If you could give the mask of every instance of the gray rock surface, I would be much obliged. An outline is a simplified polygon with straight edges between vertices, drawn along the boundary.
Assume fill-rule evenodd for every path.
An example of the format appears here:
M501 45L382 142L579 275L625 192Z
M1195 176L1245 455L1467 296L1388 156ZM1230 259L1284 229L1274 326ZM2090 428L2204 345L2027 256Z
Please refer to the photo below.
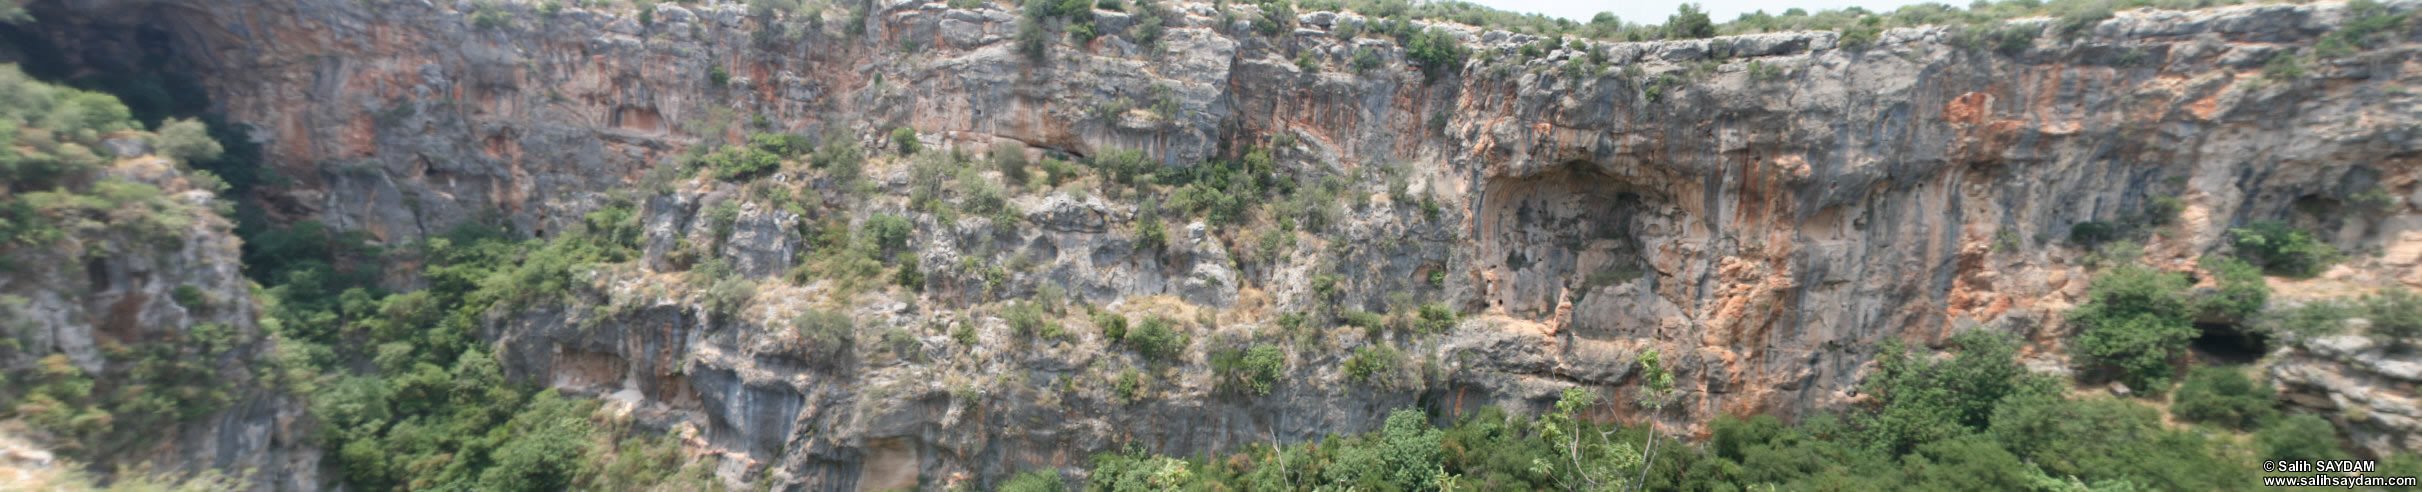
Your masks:
M1600 44L1609 64L1575 71L1515 54L1531 36L1439 25L1490 53L1428 79L1389 39L1265 38L1199 3L1180 4L1156 52L1114 29L1084 46L1055 41L1040 62L1017 53L1011 13L908 0L877 2L852 36L848 16L761 19L732 15L737 5L658 6L651 24L620 8L573 8L548 16L521 2L499 3L514 21L496 29L471 26L459 8L423 2L118 0L70 3L79 10L139 12L39 27L108 58L125 24L169 26L177 65L197 73L226 114L256 127L273 167L297 182L262 198L284 220L311 218L404 243L493 211L525 231L559 231L685 150L762 130L881 139L890 127L911 126L934 147L976 150L1002 140L1071 159L1134 148L1173 168L1239 155L1245 142L1270 147L1281 176L1347 182L1335 225L1304 232L1296 249L1265 252L1238 227L1195 231L1173 221L1167 252L1135 247L1133 200L1022 195L1010 220L910 212L902 183L878 179L876 198L842 208L850 224L884 212L912 218L924 293L780 281L803 250L787 213L746 202L729 240L713 237L707 203L750 196L704 179L646 198L647 260L600 276L583 302L500 315L492 330L518 376L603 396L635 391L672 426L696 425L713 447L805 488L878 488L965 473L984 481L1030 466L1077 466L1085 454L1133 444L1176 455L1370 428L1387 408L1421 402L1455 410L1484 403L1535 408L1574 384L1628 391L1629 357L1651 347L1665 354L1685 390L1669 415L1616 415L1686 428L1720 413L1803 413L1847 402L1882 339L1938 340L1971 325L2047 338L2061 332L2059 311L2080 301L2088 273L2061 239L2077 222L2122 220L2169 196L2184 204L2173 230L2147 244L2150 261L2182 267L2222 246L2227 228L2270 218L2329 228L2343 249L2384 249L2385 279L2422 286L2422 234L2410 203L2374 223L2302 215L2299 199L2340 200L2354 181L2417 194L2415 58L2422 45L2397 38L2289 80L2264 80L2258 68L2276 52L2306 51L2344 15L2339 3L2125 11L2069 40L2046 34L2015 56L1953 46L1947 27L1893 28L1864 50L1841 46L1838 33L1773 33L1702 40ZM1318 307L1400 313L1419 302L1441 302L1470 317L1450 334L1391 341L1442 374L1407 368L1405 388L1379 391L1342 383L1333 369L1364 334L1316 326L1316 350L1290 351L1291 384L1262 398L1218 395L1201 360L1212 337ZM1112 404L1103 377L1137 363L1085 330L1056 343L1011 337L994 309L1048 287L1121 312L1171 314L1198 337L1186 363L1157 368L1150 399ZM766 284L748 312L729 320L701 313L665 257L687 243ZM816 301L848 307L865 332L848 356L818 358L782 344L783 321ZM1339 70L1364 45L1383 55L1383 66L1359 73ZM918 342L905 355L871 342L893 328ZM962 323L980 326L981 343L963 348L943 334ZM1331 55L1314 74L1293 63L1296 51ZM847 190L797 183L831 201ZM1060 377L1087 383L1052 391Z

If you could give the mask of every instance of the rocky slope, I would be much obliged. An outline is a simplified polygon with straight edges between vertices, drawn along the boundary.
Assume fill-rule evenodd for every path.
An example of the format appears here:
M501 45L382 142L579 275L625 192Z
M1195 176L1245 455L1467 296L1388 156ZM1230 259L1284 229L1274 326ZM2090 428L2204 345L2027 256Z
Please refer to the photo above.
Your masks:
M496 317L490 328L516 375L626 401L664 425L696 427L701 446L807 487L877 489L1075 463L1088 453L1134 445L1177 454L1366 428L1390 407L1539 406L1571 384L1626 388L1633 353L1659 348L1685 387L1677 411L1656 417L1681 429L1721 412L1798 414L1847 402L1876 343L1892 336L1934 341L1966 326L2025 333L2053 349L2063 311L2085 292L2084 252L2061 241L2081 221L2122 222L2173 196L2183 213L2147 241L2151 260L2177 270L2222 247L2227 227L2270 218L2326 229L2359 263L2338 275L2376 284L2422 285L2422 227L2413 104L2415 40L2400 34L2354 54L2304 66L2307 76L2265 78L2265 63L2310 48L2347 18L2338 3L2127 12L2064 37L2042 20L2019 23L2044 32L2022 50L1964 49L1951 27L1890 28L1869 48L1844 48L1837 33L1789 33L1589 46L1605 64L1566 67L1594 55L1566 48L1526 62L1511 52L1529 36L1442 25L1486 55L1431 81L1387 38L1336 39L1333 27L1364 22L1355 14L1305 13L1295 31L1267 37L1203 4L1182 4L1160 43L1138 45L1128 13L1096 12L1104 36L1081 45L1057 42L1041 62L1017 53L1014 12L902 0L778 19L749 17L739 4L658 5L645 19L626 6L541 12L538 3L101 0L36 3L46 36L95 67L123 62L145 34L162 40L232 119L253 124L276 169L298 182L254 197L286 219L315 218L401 244L489 214L542 236L561 230L687 148L763 130L853 135L879 149L892 125L912 127L929 146L975 150L1010 141L1036 154L1087 156L1134 148L1171 167L1234 155L1246 142L1272 147L1280 174L1307 181L1339 175L1373 204L1350 209L1337 228L1260 261L1238 230L1172 223L1171 254L1144 254L1134 244L1135 203L1067 189L1018 196L1016 223L910 212L908 160L879 158L867 171L878 192L834 216L859 223L876 213L909 215L932 289L867 291L781 280L808 240L785 231L811 220L705 178L642 201L651 259L700 243L764 286L738 316L715 316L661 260L601 269L575 302ZM1321 303L1315 278L1338 277L1335 302L1379 312L1400 292L1472 314L1449 335L1398 340L1414 357L1392 390L1353 384L1336 366L1365 336L1343 328L1290 351L1288 381L1266 397L1215 392L1205 352L1224 335L1270 330L1275 316ZM1061 343L1012 336L993 302L1026 297L1046 285L1117 312L1167 314L1196 335L1184 365L1147 366L1086 330ZM802 354L779 328L814 304L851 313L863 341L838 361ZM1122 367L1149 367L1158 385L1140 403L1119 404L1109 380ZM2393 209L2377 216L2325 213L2376 187L2391 192ZM715 241L707 210L725 200L741 201L730 241ZM828 197L847 192L786 171L779 186ZM961 324L981 328L974 348L944 335ZM1357 74L1348 60L1367 47L1382 63ZM1012 264L996 285L970 265ZM1293 60L1304 53L1332 69L1310 72ZM1435 220L1404 199L1439 201ZM906 343L875 343L892 328L909 334Z
M52 442L83 440L81 452L104 466L171 474L220 469L266 487L308 489L319 487L319 448L305 437L302 403L255 371L257 361L269 359L275 343L261 325L251 283L242 276L238 243L227 220L209 210L225 203L168 159L155 156L139 136L108 141L116 160L99 180L156 186L171 203L156 209L125 202L102 223L75 224L56 248L14 248L10 260L18 267L0 276L0 328L8 329L0 366L10 369L43 368L42 374L70 371L93 395L114 394L116 398L173 394L170 385L188 383L208 396L175 396L178 406L104 414L99 434L43 436ZM49 466L49 455L38 453L38 466ZM47 377L13 383L47 384ZM9 395L13 403L27 395Z

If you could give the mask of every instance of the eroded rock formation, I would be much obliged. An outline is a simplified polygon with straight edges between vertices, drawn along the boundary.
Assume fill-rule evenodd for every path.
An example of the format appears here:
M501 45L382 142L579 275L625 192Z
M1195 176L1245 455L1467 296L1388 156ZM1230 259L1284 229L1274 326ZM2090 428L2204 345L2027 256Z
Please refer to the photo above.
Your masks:
M1331 29L1363 17L1311 12L1294 32L1265 37L1204 4L1179 4L1162 40L1138 44L1126 13L1096 12L1105 36L1030 60L1015 49L1013 11L879 0L865 12L760 19L736 4L658 5L645 23L632 11L497 3L507 22L475 26L473 2L232 1L158 0L39 3L62 18L43 32L93 66L126 49L122 32L160 32L232 120L249 123L290 186L253 195L286 219L314 218L400 244L490 214L541 236L570 224L686 149L760 130L851 135L878 149L891 125L912 127L932 146L976 150L1004 141L1067 157L1138 148L1166 166L1188 166L1256 144L1272 148L1280 174L1300 180L1347 177L1358 200L1334 229L1258 262L1233 231L1171 223L1169 254L1147 254L1134 246L1132 201L1058 191L1019 197L1017 224L910 212L906 161L880 159L867 170L878 198L852 203L842 218L905 214L933 289L826 298L833 286L779 281L806 246L791 230L806 217L753 201L731 184L698 179L643 201L649 261L596 271L576 302L495 316L490 328L515 376L624 401L662 426L696 429L703 447L810 487L875 489L1079 462L1085 454L1135 445L1174 455L1368 428L1390 407L1537 406L1574 384L1626 389L1633 353L1658 348L1684 384L1681 405L1656 419L1683 429L1721 412L1798 414L1848 402L1877 342L1896 336L1932 342L1969 326L2021 333L2056 348L2062 310L2079 301L2089 276L2064 238L2078 222L2124 220L2171 196L2184 205L2175 222L2147 239L2152 262L2181 271L2222 245L2227 227L2270 218L2327 228L2341 248L2386 250L2343 275L2422 286L2416 154L2414 40L2400 37L2286 78L2264 78L2265 61L2309 48L2346 16L2338 4L2129 11L2065 37L2049 32L2021 51L1962 48L1952 27L1895 28L1855 50L1833 33L1783 33L1558 49L1526 62L1509 51L1532 37L1442 24L1484 55L1431 80L1387 38L1336 39ZM1348 382L1337 366L1360 332L1322 332L1327 350L1290 350L1289 381L1267 397L1217 393L1202 348L1318 302L1318 276L1337 275L1336 304L1380 312L1402 291L1474 314L1446 336L1408 340L1412 388L1376 391ZM1106 388L1111 369L1137 364L1089 332L1052 343L1019 341L983 303L1024 297L1047 285L1113 310L1194 320L1196 346L1141 403L1123 403ZM737 316L708 313L661 258L679 244L722 244L714 253L765 285ZM787 319L818 303L857 317L863 342L838 360L810 357L785 343ZM2379 187L2397 197L2389 213L2362 219L2299 211ZM722 200L742 200L730 241L711 241L704 210ZM999 288L958 264L1008 264L1023 256L1036 268L1008 272ZM980 328L980 345L963 350L943 333L964 323ZM1361 72L1342 68L1364 48L1384 62ZM830 194L829 184L783 176L783 187ZM1308 71L1291 60L1303 52L1339 69ZM1427 197L1440 204L1435 219L1410 202ZM1399 169L1403 192L1375 179ZM914 343L873 343L896 329Z

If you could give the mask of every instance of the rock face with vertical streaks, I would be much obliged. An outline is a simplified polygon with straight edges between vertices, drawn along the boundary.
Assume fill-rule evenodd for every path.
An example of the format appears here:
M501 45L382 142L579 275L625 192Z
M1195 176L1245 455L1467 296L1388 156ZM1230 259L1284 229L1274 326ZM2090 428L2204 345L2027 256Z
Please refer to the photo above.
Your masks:
M1955 27L1894 28L1858 48L1825 31L1557 48L1536 59L1513 54L1530 36L1439 24L1483 55L1431 77L1391 38L1338 39L1328 28L1365 21L1354 13L1308 13L1300 30L1267 37L1201 3L1170 3L1161 39L1139 40L1128 14L1100 12L1101 38L1052 42L1039 60L1017 49L1018 15L995 4L956 10L939 1L879 0L864 11L753 17L738 3L661 4L645 22L632 10L497 2L508 22L475 26L470 2L95 0L36 4L63 19L42 32L97 67L128 51L125 32L159 32L231 119L249 124L290 186L253 195L283 219L311 218L401 244L486 216L542 236L565 230L620 190L643 189L646 260L596 269L574 301L492 316L489 328L513 376L595 395L630 394L659 427L692 429L726 459L808 488L873 490L1080 462L1086 454L1132 446L1175 455L1370 428L1391 408L1541 407L1573 384L1629 390L1633 354L1660 349L1685 390L1670 414L1616 416L1689 429L1719 413L1805 413L1846 403L1881 340L1939 341L1956 329L1991 328L2050 343L2063 333L2060 312L2082 300L2088 274L2066 237L2074 224L2130 218L2171 197L2183 205L2175 221L2147 243L2149 261L2179 271L2223 245L2227 228L2275 218L2322 230L2338 247L2387 253L2353 260L2376 283L2422 286L2422 197L2415 38L2397 37L2282 80L2261 73L2272 56L2307 50L2347 17L2338 4L2127 11L2069 37L2046 34L2019 51L1960 47ZM1072 161L1135 149L1166 170L1268 149L1277 176L1300 183L1341 182L1333 222L1275 249L1259 241L1268 229L1170 221L1163 249L1138 246L1140 200L1078 186L1016 192L1006 214L936 214L914 206L914 159L879 156L867 164L863 190L791 171L750 185L697 177L651 189L643 177L689 150L766 131L839 136L885 150L895 127L911 128L926 147L979 153L997 144ZM1432 337L1315 326L1288 348L1290 373L1269 396L1224 393L1206 363L1210 353L1255 333L1275 333L1278 315L1323 309L1403 313L1430 301L1467 314L1452 330ZM878 213L908 218L927 289L868 289L788 278L810 246L799 230L820 220L862 224ZM1080 311L1063 317L1072 336L1052 341L1014 334L1002 313L1045 289L1119 313L1165 316L1193 338L1177 362L1150 364L1106 341ZM681 276L681 254L723 259L761 288L740 313L711 313ZM803 348L788 321L811 307L842 310L857 321L857 341L839 352ZM1337 369L1353 347L1377 341L1403 347L1410 362L1375 388ZM2308 212L2378 187L2397 198L2371 219ZM771 185L827 205L795 213L743 189ZM1122 368L1141 368L1148 383L1139 396L1111 389ZM727 200L741 201L725 238L707 216ZM964 325L980 341L970 348L949 336ZM2378 389L2410 400L2411 385ZM1378 66L1351 68L1364 49Z

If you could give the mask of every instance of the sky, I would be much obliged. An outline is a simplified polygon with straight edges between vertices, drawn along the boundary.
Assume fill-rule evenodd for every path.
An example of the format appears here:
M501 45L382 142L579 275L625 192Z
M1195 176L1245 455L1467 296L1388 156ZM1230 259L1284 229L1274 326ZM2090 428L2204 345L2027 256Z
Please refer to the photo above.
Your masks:
M1612 12L1627 23L1660 24L1684 2L1677 0L1467 0L1489 7L1516 12L1537 13L1568 18L1578 22L1588 22L1598 11ZM1719 23L1731 20L1741 14L1762 9L1773 15L1790 8L1799 7L1812 12L1856 6L1879 12L1921 2L1917 0L1704 0L1699 2L1713 20ZM1965 6L1963 2L1943 2Z

